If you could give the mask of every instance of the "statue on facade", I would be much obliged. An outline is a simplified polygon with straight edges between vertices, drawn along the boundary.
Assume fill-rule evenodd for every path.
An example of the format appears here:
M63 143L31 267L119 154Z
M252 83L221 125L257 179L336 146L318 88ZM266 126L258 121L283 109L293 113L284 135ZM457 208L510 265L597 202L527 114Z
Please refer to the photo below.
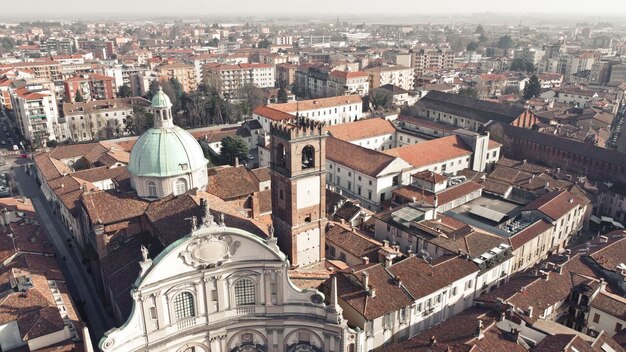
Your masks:
M141 245L141 247L142 261L144 261L144 262L148 260L149 251L148 250L144 245Z

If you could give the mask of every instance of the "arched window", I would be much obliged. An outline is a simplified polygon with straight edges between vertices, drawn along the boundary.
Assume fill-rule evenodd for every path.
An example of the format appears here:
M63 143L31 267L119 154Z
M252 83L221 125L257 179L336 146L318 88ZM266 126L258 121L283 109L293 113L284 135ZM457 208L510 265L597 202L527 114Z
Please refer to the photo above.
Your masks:
M193 295L189 292L181 292L175 297L174 302L174 311L176 319L179 320L189 317L195 316L195 312Z
M176 181L176 195L179 195L185 193L187 190L187 182L186 180L181 178Z
M286 153L285 148L283 144L278 144L276 151L276 156L277 162L279 166L286 167Z
M156 184L152 181L148 181L147 184L148 196L151 197L157 197L157 189Z
M302 169L305 169L310 168L315 166L315 150L312 146L308 145L308 146L304 147L302 151Z
M235 300L237 305L252 305L256 304L255 293L256 288L253 281L249 279L242 279L237 281L235 285Z

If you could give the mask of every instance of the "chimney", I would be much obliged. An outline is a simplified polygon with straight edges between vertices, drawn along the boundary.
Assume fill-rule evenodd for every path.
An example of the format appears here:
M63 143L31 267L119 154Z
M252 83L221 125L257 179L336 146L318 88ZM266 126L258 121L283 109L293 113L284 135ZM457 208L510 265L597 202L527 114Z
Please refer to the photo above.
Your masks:
M528 317L531 317L532 319L533 313L533 308L534 310L533 306L528 306Z
M476 337L479 341L480 340L483 338L484 338L484 328L482 320L478 320L478 325L476 333Z
M389 241L387 240L383 240L383 246L384 248L388 248L389 246Z
M549 281L549 272L548 272L541 270L539 271L541 275L545 281Z
M436 337L434 335L430 337L430 340L429 345L431 346L435 346L437 343Z
M234 167L238 167L240 166L239 163L239 159L236 155L235 157L234 163Z
M362 285L368 292L369 290L369 273L365 272L364 272L361 274L362 278Z
M254 219L258 219L260 216L260 204L258 196L258 192L254 192L251 198L251 218Z
M608 241L608 236L602 235L598 238L600 238L600 243L607 243Z
M397 286L400 287L402 286L402 281L400 276L396 276L395 278L396 280Z
M363 256L365 257L362 257L362 260L363 264L369 264L369 258L367 256Z
M388 256L385 258L385 262L384 267L388 268L389 267L390 267L392 263L392 259Z
M368 291L368 293L370 297L374 298L376 295L375 287L373 286L369 286Z

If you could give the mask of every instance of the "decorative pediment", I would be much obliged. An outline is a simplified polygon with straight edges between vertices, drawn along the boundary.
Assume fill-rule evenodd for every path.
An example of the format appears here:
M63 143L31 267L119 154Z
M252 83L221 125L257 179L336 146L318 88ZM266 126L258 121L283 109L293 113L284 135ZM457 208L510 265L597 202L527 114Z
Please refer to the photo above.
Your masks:
M227 262L240 245L240 241L234 241L231 235L212 235L196 238L189 243L185 251L181 252L180 256L186 264L198 268L215 267Z

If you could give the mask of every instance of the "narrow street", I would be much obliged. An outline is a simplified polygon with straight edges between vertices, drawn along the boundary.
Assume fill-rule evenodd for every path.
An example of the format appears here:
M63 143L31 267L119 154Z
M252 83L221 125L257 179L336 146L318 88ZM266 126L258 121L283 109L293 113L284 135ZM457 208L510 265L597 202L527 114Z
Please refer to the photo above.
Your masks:
M81 260L80 250L72 244L71 236L59 219L53 212L50 205L37 185L34 176L28 175L22 166L15 165L10 158L8 162L14 166L15 179L21 194L31 199L39 218L40 223L45 229L55 248L60 265L74 301L79 309L82 318L86 321L94 347L97 348L97 343L106 331L115 325L105 309L99 296L92 278L86 271Z

